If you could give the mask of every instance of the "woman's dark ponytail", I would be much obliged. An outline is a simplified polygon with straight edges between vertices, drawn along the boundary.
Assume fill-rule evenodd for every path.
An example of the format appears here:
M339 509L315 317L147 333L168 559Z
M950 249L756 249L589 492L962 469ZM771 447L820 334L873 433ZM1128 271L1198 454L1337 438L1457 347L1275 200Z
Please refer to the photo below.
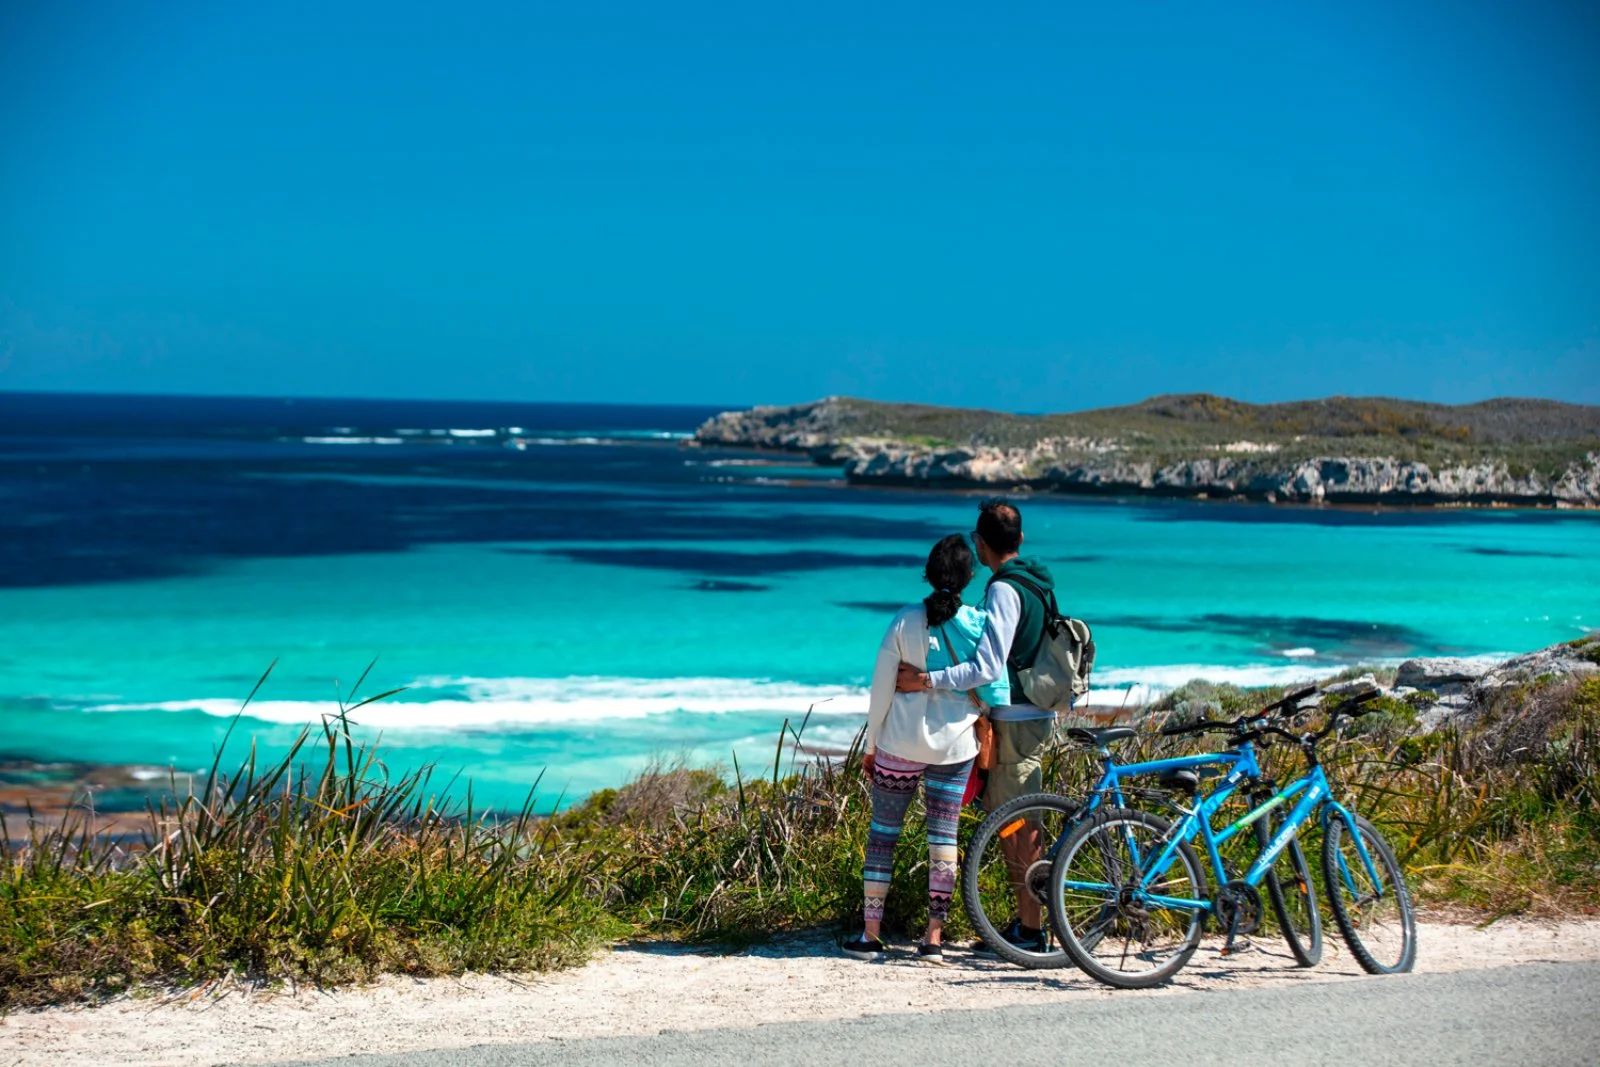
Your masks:
M965 538L959 534L953 534L939 541L930 552L925 568L924 579L936 590L923 600L929 628L940 626L953 618L962 606L961 593L970 582L974 572L973 556Z

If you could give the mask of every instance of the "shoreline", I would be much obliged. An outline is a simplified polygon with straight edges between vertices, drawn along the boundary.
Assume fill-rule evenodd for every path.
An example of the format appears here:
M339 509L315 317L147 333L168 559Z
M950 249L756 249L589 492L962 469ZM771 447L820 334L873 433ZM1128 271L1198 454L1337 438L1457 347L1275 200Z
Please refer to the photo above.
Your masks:
M1507 398L1470 405L1441 405L1376 398L1346 398L1257 405L1197 394L1156 397L1128 406L1051 415L1015 415L990 411L832 397L804 404L757 407L720 413L697 428L692 443L808 456L817 466L838 466L849 483L882 487L1060 493L1064 495L1228 500L1386 507L1522 507L1589 510L1600 508L1600 408Z
M856 489L911 493L943 493L967 497L1006 495L1022 498L1045 497L1114 503L1154 500L1217 505L1231 505L1325 512L1390 513L1456 511L1550 511L1588 514L1600 512L1600 501L1575 502L1550 498L1497 497L1493 498L1411 495L1397 501L1392 494L1355 495L1342 493L1337 500L1278 498L1269 494L1223 493L1167 487L1144 488L1134 485L1079 485L1041 480L991 482L953 477L928 478L860 476L847 473L844 463L803 448L789 449L724 441L680 441L676 446L683 449L716 449L779 457L803 457L814 466L839 472L834 478L775 480L777 484L798 488L819 487L844 490ZM773 460L771 466L790 465Z
M816 930L733 953L669 943L623 943L603 951L585 966L561 973L423 979L389 976L367 985L332 990L303 986L268 988L235 982L115 1000L95 1007L61 1007L15 1013L0 1020L14 1064L85 1067L114 1061L127 1067L192 1067L220 1062L259 1063L534 1042L558 1043L581 1038L740 1028L750 1025L944 1012L1009 1005L1104 1002L1108 998L1171 998L1227 989L1264 989L1320 983L1405 981L1364 975L1331 928L1321 965L1297 968L1278 939L1258 936L1250 949L1224 960L1218 938L1208 937L1193 962L1166 986L1144 991L1112 991L1073 969L1026 971L952 947L947 967L923 966L903 943L881 964L863 964L840 955L832 932ZM1444 973L1541 963L1600 961L1600 919L1548 923L1504 920L1482 928L1428 915L1419 925L1417 974Z
M57 830L86 813L92 813L97 837L122 844L141 840L149 826L146 803L158 804L164 799L182 792L195 776L203 778L205 772L190 772L140 763L101 763L86 761L40 760L21 753L0 752L0 815L5 819L6 837L14 844L25 844L35 827L46 832Z

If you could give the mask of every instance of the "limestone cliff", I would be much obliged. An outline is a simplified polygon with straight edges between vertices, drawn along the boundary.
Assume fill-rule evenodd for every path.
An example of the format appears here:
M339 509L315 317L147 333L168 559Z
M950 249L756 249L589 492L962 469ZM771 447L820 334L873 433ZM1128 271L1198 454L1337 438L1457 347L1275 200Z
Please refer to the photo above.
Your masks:
M1355 504L1512 504L1581 507L1600 507L1600 409L1542 401L1501 401L1458 407L1361 400L1254 406L1215 398L1158 398L1133 407L1062 416L1019 416L832 398L793 407L762 407L717 415L696 432L699 444L804 452L820 463L839 465L852 483L889 485L1018 488L1076 493L1133 494Z

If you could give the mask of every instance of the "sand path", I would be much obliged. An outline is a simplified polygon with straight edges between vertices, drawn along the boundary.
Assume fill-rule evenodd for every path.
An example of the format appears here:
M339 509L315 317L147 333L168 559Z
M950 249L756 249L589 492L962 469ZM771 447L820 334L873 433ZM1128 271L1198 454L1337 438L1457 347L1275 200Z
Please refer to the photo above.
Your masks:
M1149 992L1119 993L1097 985L1075 970L1027 972L963 952L951 952L945 968L922 966L903 950L881 965L869 965L842 958L830 936L800 937L726 956L660 945L621 946L583 968L553 975L418 980L390 977L365 988L271 992L231 989L169 997L125 998L100 1007L19 1013L0 1022L0 1063L67 1067L260 1063L370 1052L388 1052L581 1037L648 1034L780 1022L1121 996L1185 997L1204 990L1347 980L1381 981L1363 976L1335 935L1328 940L1323 964L1312 970L1297 969L1280 943L1263 939L1245 953L1223 961L1210 941L1170 986ZM1541 962L1600 960L1600 920L1553 924L1501 922L1484 929L1438 922L1421 924L1417 971L1440 972Z

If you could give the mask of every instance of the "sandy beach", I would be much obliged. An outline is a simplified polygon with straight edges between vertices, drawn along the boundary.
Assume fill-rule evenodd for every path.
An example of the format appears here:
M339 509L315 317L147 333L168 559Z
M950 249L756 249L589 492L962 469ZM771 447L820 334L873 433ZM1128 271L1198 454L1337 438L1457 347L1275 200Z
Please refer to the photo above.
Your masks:
M1259 937L1252 949L1224 962L1210 940L1171 985L1151 992L1119 993L1097 985L1073 969L1029 973L964 951L953 951L945 967L922 966L905 945L881 965L861 964L838 955L832 936L818 933L724 955L662 943L619 946L582 968L559 974L418 980L389 977L369 986L331 991L232 987L121 999L102 1006L14 1014L0 1023L0 1063L73 1067L112 1063L128 1067L278 1062L341 1055L708 1029L770 1023L1124 996L1183 996L1219 989L1336 981L1382 981L1362 974L1337 938L1331 936L1320 967L1297 969L1279 942ZM1429 920L1419 930L1418 972L1444 972L1542 962L1600 960L1600 919L1552 924L1503 921L1484 928Z

